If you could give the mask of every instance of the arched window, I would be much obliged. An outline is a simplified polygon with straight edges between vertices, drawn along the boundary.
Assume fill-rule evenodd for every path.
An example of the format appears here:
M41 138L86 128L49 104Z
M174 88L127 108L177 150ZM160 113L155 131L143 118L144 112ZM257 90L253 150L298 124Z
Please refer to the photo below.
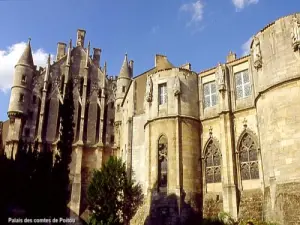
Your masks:
M205 150L205 169L206 179L206 183L217 183L221 182L221 154L217 144L214 140L210 140L207 145L206 149Z
M258 159L257 148L256 142L255 142L253 138L250 134L246 132L242 137L238 150L239 150L240 172L241 170L241 179L244 180L259 179Z
M61 94L63 94L64 89L65 75L62 75L61 78Z
M80 80L80 88L79 93L80 91L80 96L84 95L83 94L84 78L85 77L81 77Z
M159 139L158 144L158 192L162 193L166 193L167 191L168 175L167 150L168 152L167 145L167 140L166 136L162 135Z

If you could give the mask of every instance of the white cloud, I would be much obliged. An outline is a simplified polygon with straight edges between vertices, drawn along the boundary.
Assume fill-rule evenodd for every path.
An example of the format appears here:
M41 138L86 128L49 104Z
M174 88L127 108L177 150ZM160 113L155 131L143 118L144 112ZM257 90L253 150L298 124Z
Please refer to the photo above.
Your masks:
M256 4L260 1L258 0L232 0L232 1L235 6L237 10L241 10L242 9L246 6L252 4Z
M250 54L250 47L253 37L250 37L242 46L242 55L244 56Z
M196 23L196 24L202 21L203 17L204 9L204 5L202 1L203 0L198 0L198 1L190 3L183 4L180 8L180 11L186 12L191 14L191 19L189 23L186 25L190 26L192 23Z
M5 93L11 88L13 79L14 71L14 67L18 61L22 54L26 46L26 42L21 42L12 45L5 50L0 50L0 81L1 79L0 86L0 91L4 92ZM38 66L45 66L47 61L48 55L44 50L40 48L35 51L33 51L33 56L34 64ZM51 55L52 61L53 59L53 55Z

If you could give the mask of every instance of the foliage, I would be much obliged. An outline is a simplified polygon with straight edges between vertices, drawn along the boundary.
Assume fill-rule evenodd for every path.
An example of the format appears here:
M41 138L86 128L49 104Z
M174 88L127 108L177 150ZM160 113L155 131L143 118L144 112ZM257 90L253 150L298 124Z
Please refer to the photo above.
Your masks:
M60 216L66 216L68 211L67 205L70 197L69 182L69 164L71 163L72 145L74 138L74 126L73 119L74 111L73 88L72 78L67 84L66 88L66 92L63 105L61 105L60 110L61 127L60 134L60 140L57 145L58 152L55 156L55 160L53 169L52 180L52 196L53 200L52 205L54 206L52 210L52 214L57 217Z
M130 180L126 172L126 167L122 160L111 156L108 161L101 170L94 170L92 178L88 188L87 195L88 201L92 214L90 221L90 225L115 225L128 224L130 220L136 212L141 203L143 198L141 186L139 184L135 184L134 180Z
M262 221L253 219L249 219L247 220L243 220L239 221L239 225L247 225L248 222L251 222L255 225L278 225L278 224L274 222L270 222Z

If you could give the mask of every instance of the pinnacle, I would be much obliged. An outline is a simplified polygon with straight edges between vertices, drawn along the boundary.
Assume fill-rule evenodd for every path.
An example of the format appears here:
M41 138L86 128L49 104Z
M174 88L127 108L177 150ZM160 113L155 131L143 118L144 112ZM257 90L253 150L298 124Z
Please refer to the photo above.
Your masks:
M31 39L30 37L28 40L28 42L24 51L17 64L17 65L20 64L31 66L31 67L34 66L32 54L31 45L30 43Z

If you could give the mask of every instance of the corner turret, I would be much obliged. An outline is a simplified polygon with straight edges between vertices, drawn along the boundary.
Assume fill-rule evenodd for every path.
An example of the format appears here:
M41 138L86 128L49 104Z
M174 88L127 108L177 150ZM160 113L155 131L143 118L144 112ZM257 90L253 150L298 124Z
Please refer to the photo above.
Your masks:
M10 126L8 136L8 143L5 150L8 157L15 157L19 139L21 138L23 127L27 116L31 101L32 93L32 85L33 77L35 73L35 67L33 61L30 39L29 40L24 51L15 67L15 71L13 79L13 84L11 90L11 95L10 99L8 112L8 116L10 120Z
M117 88L116 92L115 109L115 120L116 124L120 124L122 117L121 105L126 93L131 81L133 64L133 60L129 65L128 60L127 54L126 52L125 56L119 75L117 79ZM119 148L120 138L119 134L116 130L115 135L115 142L117 146ZM119 126L114 129L119 130Z

